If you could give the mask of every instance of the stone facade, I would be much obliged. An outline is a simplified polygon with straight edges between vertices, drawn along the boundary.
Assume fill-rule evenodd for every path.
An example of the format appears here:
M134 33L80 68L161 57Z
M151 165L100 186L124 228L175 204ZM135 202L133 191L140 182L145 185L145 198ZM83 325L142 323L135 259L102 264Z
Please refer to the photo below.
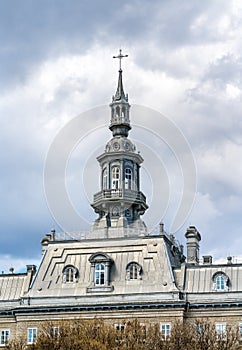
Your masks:
M129 117L130 106L127 97L124 93L122 78L122 70L120 69L117 91L111 103L111 120L110 127L113 137L107 144L104 153L98 157L101 173L101 187L99 192L95 194L92 206L98 215L88 236L77 234L67 237L54 231L44 237L41 243L43 255L38 271L33 265L28 265L26 273L20 274L11 273L0 275L0 317L1 347L4 340L19 334L28 334L29 342L34 341L38 327L45 320L71 319L77 317L87 318L101 317L116 324L125 319L136 318L143 323L159 322L172 325L173 321L207 318L218 324L230 323L242 328L242 264L232 263L230 256L226 264L219 265L213 264L211 256L205 256L201 265L199 254L199 244L201 236L195 227L190 226L185 234L187 242L187 260L184 255L182 246L178 245L173 235L167 235L161 223L157 233L150 233L141 217L147 208L146 199L140 188L139 169L143 160L136 150L134 145L128 138L128 133L131 128Z

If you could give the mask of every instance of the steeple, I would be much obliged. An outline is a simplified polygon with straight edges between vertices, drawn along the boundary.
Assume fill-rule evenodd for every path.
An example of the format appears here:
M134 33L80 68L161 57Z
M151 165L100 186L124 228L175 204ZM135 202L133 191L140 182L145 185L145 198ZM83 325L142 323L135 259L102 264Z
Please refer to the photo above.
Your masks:
M130 106L128 100L128 95L125 95L123 86L122 75L121 60L129 55L123 55L121 49L119 55L112 57L120 59L119 70L118 85L116 93L113 97L110 105L111 109L111 119L109 128L112 132L113 137L106 145L105 152L97 158L101 168L101 189L98 193L94 194L94 200L92 206L95 211L100 216L94 221L92 233L97 233L100 238L105 237L117 237L131 235L137 236L142 234L146 234L146 226L140 217L147 210L146 198L140 190L140 164L144 161L140 154L136 152L136 147L128 138L128 134L131 127L129 117Z
M118 58L120 62L119 65L119 73L118 84L116 94L112 98L112 103L110 104L111 110L111 122L109 127L113 134L113 136L118 136L118 135L127 137L130 129L131 129L129 117L129 112L130 106L128 102L128 95L124 93L123 83L122 78L122 72L121 61L124 57L128 57L128 55L123 55L121 49L118 56L113 56L113 58Z
M126 101L127 103L128 101L128 95L125 96L124 89L123 90L122 73L122 69L119 69L119 74L117 90L115 96L113 96L113 102L116 101L116 102L122 100Z

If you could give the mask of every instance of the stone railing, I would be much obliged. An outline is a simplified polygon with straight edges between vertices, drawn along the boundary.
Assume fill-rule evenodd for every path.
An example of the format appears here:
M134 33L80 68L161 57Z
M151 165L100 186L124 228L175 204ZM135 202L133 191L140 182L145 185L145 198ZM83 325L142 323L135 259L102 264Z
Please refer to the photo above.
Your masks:
M139 191L117 189L112 189L110 190L104 190L94 194L94 202L97 202L104 199L115 199L119 198L134 201L146 202L146 198L144 194L143 193Z
M75 240L77 241L93 239L113 238L132 237L157 236L161 235L158 228L156 228L152 230L132 228L122 228L124 229L112 228L114 229L109 228L109 230L103 229L97 229L93 231L83 231L61 232L56 232L54 236L54 239L50 239L53 241L64 241L71 240L69 241Z

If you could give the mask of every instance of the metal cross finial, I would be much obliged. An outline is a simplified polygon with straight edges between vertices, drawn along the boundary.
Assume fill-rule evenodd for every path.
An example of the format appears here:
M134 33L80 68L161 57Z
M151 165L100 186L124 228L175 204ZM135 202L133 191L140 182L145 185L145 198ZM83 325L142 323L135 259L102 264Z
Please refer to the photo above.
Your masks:
M113 58L118 58L119 60L119 69L122 70L121 67L121 60L126 57L128 57L128 55L124 55L123 56L122 51L120 48L119 53L119 55L117 56L113 56Z

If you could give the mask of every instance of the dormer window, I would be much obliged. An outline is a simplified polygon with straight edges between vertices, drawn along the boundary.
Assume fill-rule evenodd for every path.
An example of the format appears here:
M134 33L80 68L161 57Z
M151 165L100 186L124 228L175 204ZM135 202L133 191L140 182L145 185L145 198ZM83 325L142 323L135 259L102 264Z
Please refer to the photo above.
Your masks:
M142 271L142 267L137 263L136 262L132 262L128 264L126 268L126 276L127 280L140 280L141 278Z
M105 284L105 265L102 263L98 264L96 264L95 267L95 285L99 286L100 284L100 286Z
M113 262L112 258L107 255L108 254L103 253L99 252L101 253L96 253L90 256L89 260L91 264L91 286L87 288L87 292L110 292L113 290L113 286L111 286L111 282L110 277L111 273L111 269Z
M67 265L63 270L63 283L72 283L77 282L78 276L78 269L71 265Z
M217 276L215 281L216 285L216 290L224 290L225 288L225 276L221 275L220 275L218 276Z
M227 275L225 273L221 272L218 272L213 275L214 290L219 291L227 291L228 289L229 283L229 279Z

